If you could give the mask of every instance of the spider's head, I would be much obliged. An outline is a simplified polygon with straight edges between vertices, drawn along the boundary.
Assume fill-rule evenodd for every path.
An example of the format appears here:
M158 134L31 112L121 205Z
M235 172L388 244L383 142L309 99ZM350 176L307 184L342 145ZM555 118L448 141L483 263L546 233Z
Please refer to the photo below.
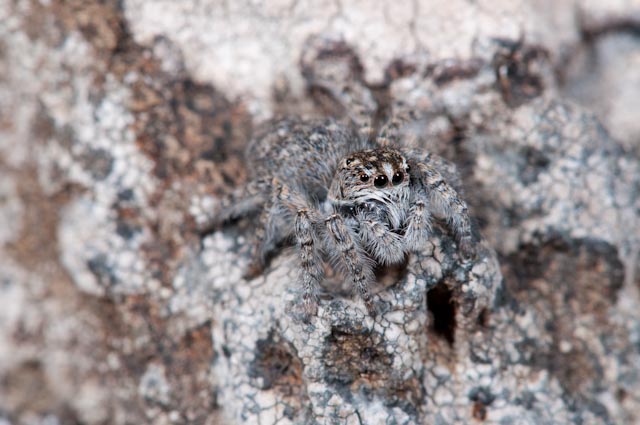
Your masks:
M389 205L407 198L409 189L409 167L406 159L399 151L388 148L373 149L355 152L340 160L337 172L333 180L329 193L329 200L335 203L342 201L359 203L374 202Z

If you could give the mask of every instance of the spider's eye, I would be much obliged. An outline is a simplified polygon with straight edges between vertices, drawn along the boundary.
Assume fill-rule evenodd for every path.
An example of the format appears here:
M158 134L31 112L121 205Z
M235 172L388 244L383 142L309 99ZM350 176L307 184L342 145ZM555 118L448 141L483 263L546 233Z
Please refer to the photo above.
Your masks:
M361 174L360 176L360 180L363 182L367 182L369 180L369 176L366 174Z
M380 188L384 187L387 183L388 180L386 176L384 175L379 175L375 177L374 181L374 185L379 188Z
M404 173L399 171L395 173L392 179L392 183L395 185L396 185L400 184L403 181L404 177Z
M353 158L350 158L346 159L345 163L347 164L345 165L349 165L353 162Z

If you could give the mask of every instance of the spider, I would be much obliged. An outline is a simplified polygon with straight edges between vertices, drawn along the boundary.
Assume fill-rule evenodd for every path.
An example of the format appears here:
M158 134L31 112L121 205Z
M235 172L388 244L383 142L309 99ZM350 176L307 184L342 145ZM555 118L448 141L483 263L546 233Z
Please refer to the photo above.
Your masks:
M266 258L280 242L293 238L298 248L304 313L307 317L317 314L318 289L323 279L324 261L330 259L341 266L364 302L369 313L374 316L375 310L369 287L374 277L374 265L386 266L404 262L406 253L423 249L430 236L432 214L444 218L456 236L459 248L465 259L474 254L471 229L467 206L443 175L444 160L432 154L389 147L390 141L383 130L377 137L365 137L351 126L342 125L335 121L311 122L289 119L270 123L249 142L246 155L250 176L249 184L225 197L213 220L201 231L204 235L223 224L245 217L258 215L258 223L252 247L252 257L247 276L255 276L264 269Z

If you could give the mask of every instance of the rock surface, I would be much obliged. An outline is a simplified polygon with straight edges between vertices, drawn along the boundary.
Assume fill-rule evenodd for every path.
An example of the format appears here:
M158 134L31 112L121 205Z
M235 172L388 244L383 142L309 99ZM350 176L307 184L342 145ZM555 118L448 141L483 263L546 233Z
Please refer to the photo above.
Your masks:
M350 423L635 423L640 421L640 138L636 114L640 92L635 64L640 50L640 3L581 1L577 7L561 2L412 2L396 7L389 2L277 1L268 8L252 2L181 1L0 1L0 381L0 424L54 423ZM456 164L481 238L477 259L462 262L445 226L436 226L430 244L397 269L380 271L376 291L386 310L374 320L366 314L363 305L339 284L325 287L317 317L305 324L295 315L297 259L293 247L280 250L263 275L244 280L252 223L243 222L202 238L197 230L223 194L245 182L243 152L255 126L272 116L348 117L366 127L376 127L392 116L405 118L398 130L403 144L434 151Z

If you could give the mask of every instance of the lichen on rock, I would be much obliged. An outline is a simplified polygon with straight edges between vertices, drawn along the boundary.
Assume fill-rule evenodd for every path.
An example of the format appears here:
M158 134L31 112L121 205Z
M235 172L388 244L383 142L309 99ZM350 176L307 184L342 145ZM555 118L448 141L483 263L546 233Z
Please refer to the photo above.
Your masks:
M630 70L638 51L636 6L583 1L578 6L525 1L484 3L418 1L392 7L391 3L280 1L269 9L250 2L55 1L0 1L0 263L0 423L409 423L638 423L640 380L640 169L636 123L630 117L638 87ZM462 261L446 225L436 222L428 244L399 267L378 269L374 293L383 310L373 319L337 273L323 285L317 317L300 320L296 247L279 248L263 275L244 279L254 225L247 219L201 238L197 231L225 194L246 181L244 150L256 126L275 116L296 114L305 119L330 117L354 122L362 131L378 127L389 118L402 117L397 133L406 144L441 155L460 171L455 183L470 205L479 246L477 258Z

